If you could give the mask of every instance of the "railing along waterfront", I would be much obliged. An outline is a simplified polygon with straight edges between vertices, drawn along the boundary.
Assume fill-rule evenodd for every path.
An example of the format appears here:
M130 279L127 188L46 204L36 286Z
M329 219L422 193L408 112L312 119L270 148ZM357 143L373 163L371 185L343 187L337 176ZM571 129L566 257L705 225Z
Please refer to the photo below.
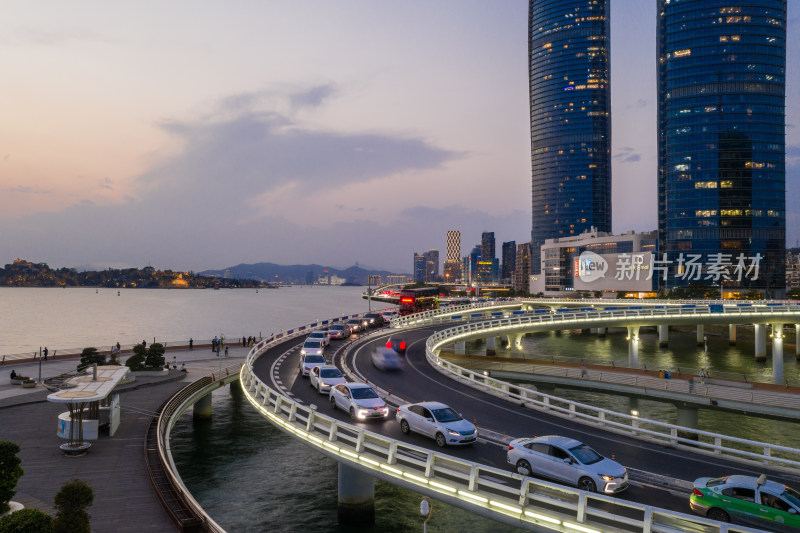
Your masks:
M267 385L253 372L253 363L265 350L254 348L248 355L240 374L242 388L251 404L275 426L329 457L386 481L509 524L536 531L589 532L607 531L672 533L689 530L712 532L754 532L759 530L719 523L698 517L657 508L554 484L402 442L343 422L318 412L314 405L303 405Z
M600 313L549 314L545 316L516 317L499 320L466 323L434 333L426 341L426 356L431 365L439 371L471 386L521 405L622 434L694 452L726 457L755 464L761 464L795 472L800 466L800 449L738 438L641 418L563 399L490 377L481 372L475 372L441 358L438 354L442 347L476 333L497 335L516 326L537 324L554 326L589 318L600 318L596 315L609 315L613 317L628 317L627 311ZM800 312L800 308L792 306L795 312Z

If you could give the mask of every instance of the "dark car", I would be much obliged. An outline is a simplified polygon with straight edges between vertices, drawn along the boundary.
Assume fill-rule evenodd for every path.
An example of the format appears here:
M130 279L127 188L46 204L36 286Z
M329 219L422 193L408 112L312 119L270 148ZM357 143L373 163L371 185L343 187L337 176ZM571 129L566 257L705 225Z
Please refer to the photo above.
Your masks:
M385 347L393 350L401 355L405 355L406 351L406 342L404 338L394 337L390 337L387 341Z
M373 328L377 327L381 327L384 325L385 321L382 315L378 313L367 313L363 317L369 321L369 327Z

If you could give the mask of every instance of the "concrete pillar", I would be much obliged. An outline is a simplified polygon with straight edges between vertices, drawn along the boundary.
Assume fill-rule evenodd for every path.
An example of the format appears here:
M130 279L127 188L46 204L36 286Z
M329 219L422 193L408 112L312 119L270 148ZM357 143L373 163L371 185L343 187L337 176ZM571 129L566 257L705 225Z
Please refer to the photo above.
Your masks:
M698 429L698 408L684 404L679 404L677 407L677 420L676 425L687 428L694 429ZM678 430L678 437L695 440L698 440L699 436L697 434Z
M702 324L697 324L696 336L696 340L697 346L704 346L704 325Z
M632 368L639 368L639 326L627 326L629 347L629 366Z
M493 336L491 337L487 337L486 340L486 354L489 355L495 355L496 353L496 344L497 338Z
M597 328L597 334L598 338L605 338L606 334L606 328Z
M230 383L230 393L232 397L237 398L241 398L243 395L243 391L241 385L241 383L238 379Z
M457 342L456 341L454 350L455 354L465 354L465 342L463 341L461 342Z
M772 350L773 370L773 379L775 383L782 383L784 378L783 373L783 324L773 324Z
M754 324L755 334L755 360L758 362L762 362L766 361L766 337L765 324Z
M562 336L562 331L560 330L555 330L554 333L556 337L558 337Z
M211 419L212 415L212 397L211 393L209 393L193 403L193 418L197 420L200 419Z
M658 333L659 347L667 347L669 343L668 342L668 335L669 325L658 325L657 328Z
M729 345L733 346L736 345L737 341L736 336L736 324L729 324Z
M524 333L521 333L513 335L513 342L512 346L517 349L521 349L522 348L521 344L524 337Z
M355 525L369 525L374 524L375 517L374 504L374 477L357 469L340 462L338 466L338 520L340 524Z

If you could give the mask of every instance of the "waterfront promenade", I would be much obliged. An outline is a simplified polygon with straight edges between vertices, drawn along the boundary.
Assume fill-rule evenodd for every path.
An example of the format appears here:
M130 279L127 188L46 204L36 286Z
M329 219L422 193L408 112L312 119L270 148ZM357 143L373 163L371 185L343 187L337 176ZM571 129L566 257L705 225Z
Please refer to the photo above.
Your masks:
M56 435L58 414L64 410L64 405L46 402L48 391L39 386L31 390L9 384L8 377L11 369L34 378L38 376L39 363L4 367L0 387L0 439L15 442L21 447L20 457L25 474L18 482L13 500L53 515L55 511L53 504L54 496L65 482L75 478L86 481L94 490L94 504L89 509L92 532L166 532L175 530L151 487L146 468L144 448L145 433L151 417L143 413L155 411L165 400L192 381L219 368L243 361L248 349L231 345L228 357L217 358L208 348L166 352L166 361L171 362L174 354L179 364L185 362L188 374L172 371L165 377L138 377L135 382L118 387L122 409L120 426L114 437L104 436L93 442L88 454L78 458L64 456L57 446L66 442ZM78 360L45 361L42 365L42 378L52 377L75 369ZM127 410L136 409L139 413Z

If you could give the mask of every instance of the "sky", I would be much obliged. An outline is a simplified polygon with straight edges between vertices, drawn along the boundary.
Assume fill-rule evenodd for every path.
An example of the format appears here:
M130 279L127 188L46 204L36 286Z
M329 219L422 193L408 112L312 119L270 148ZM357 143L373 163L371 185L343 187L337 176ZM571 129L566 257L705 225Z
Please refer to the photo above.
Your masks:
M4 16L0 20L0 65L4 71L0 107L0 265L17 257L58 267L144 267L197 271L245 263L318 264L343 268L354 265L411 273L413 252L438 248L444 258L446 230L461 230L463 256L480 241L481 231L495 231L498 251L502 242L530 240L531 179L527 52L527 0L338 0L197 2L184 0L113 3L92 0L24 2L2 0ZM612 228L614 232L656 230L656 0L611 0L612 176ZM800 238L800 133L800 71L796 54L788 53L787 72L787 242L793 247ZM790 1L788 50L799 49L800 6Z

